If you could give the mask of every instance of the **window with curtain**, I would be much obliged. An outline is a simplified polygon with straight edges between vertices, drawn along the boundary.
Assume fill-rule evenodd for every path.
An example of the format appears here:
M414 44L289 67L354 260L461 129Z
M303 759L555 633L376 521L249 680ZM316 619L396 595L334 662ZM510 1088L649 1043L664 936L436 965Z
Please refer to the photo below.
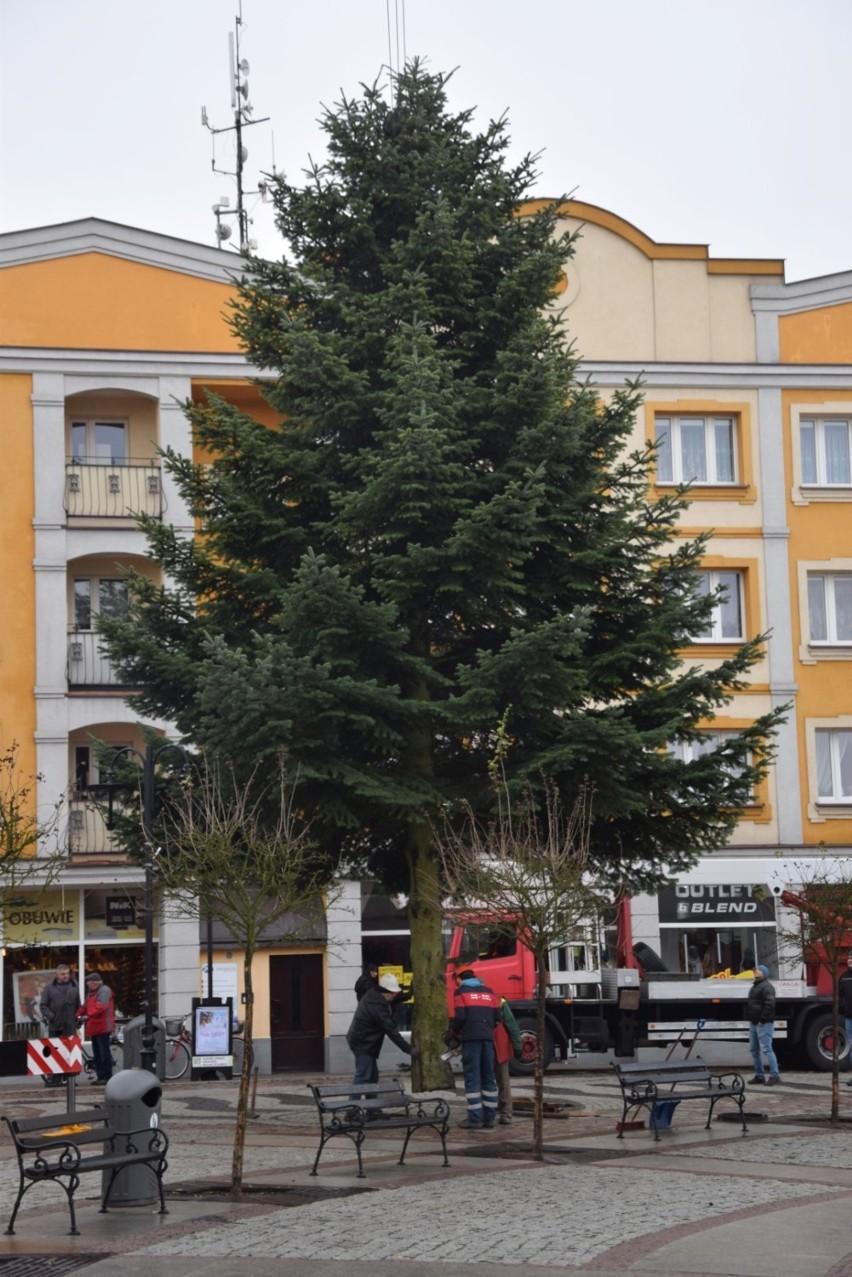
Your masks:
M658 415L655 420L657 453L657 483L692 482L713 485L734 483L736 479L736 435L734 418L723 416L674 416Z
M818 797L820 801L852 801L852 730L844 729L819 729L815 733Z
M849 420L844 418L802 418L799 423L801 458L802 484L818 486L852 486L852 466L850 460Z
M696 740L671 742L668 746L669 752L681 761L688 763L696 760L714 751L728 739L739 734L733 730L718 729L714 730L702 730ZM731 775L739 775L743 769L731 763L725 766Z
M697 638L712 641L728 641L741 640L744 635L743 606L743 573L738 570L714 570L701 570L697 574L699 592L705 596L713 594L718 590L722 591L715 604L707 629Z
M835 644L852 643L852 573L809 573L807 582L808 590L809 634L811 643L822 643Z

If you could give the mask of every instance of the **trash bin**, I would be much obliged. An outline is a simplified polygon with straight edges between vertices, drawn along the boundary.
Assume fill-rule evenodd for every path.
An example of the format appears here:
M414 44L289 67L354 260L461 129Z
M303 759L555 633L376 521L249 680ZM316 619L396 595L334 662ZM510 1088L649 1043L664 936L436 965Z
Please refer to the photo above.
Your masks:
M136 1069L123 1069L107 1083L104 1094L109 1124L119 1132L141 1132L159 1126L162 1092L158 1077L146 1070ZM110 1196L110 1205L135 1206L146 1206L160 1202L156 1176L151 1167L137 1164L121 1169L113 1184ZM104 1170L102 1174L102 1197L107 1193L111 1171ZM145 1135L137 1135L133 1140L138 1149ZM116 1142L116 1151L122 1151L122 1141L120 1137Z
M145 1016L137 1016L124 1026L123 1048L125 1068L141 1068L145 1023ZM153 1044L154 1054L154 1072L161 1081L165 1076L165 1027L162 1021L155 1017L152 1021L154 1039Z

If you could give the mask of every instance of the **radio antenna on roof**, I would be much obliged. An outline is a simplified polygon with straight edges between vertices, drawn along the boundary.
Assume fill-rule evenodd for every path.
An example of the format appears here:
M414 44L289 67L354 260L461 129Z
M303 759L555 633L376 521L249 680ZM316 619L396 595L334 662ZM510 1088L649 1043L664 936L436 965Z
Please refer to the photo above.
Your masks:
M248 127L269 121L270 116L252 120L253 108L249 101L249 87L247 77L250 69L249 64L241 55L241 34L243 26L242 0L239 0L239 13L235 21L235 31L228 36L231 105L234 115L234 123L223 128L215 128L210 124L205 106L201 108L201 121L213 137L213 157L211 162L213 171L234 178L236 185L236 206L232 208L228 197L224 196L212 207L216 220L216 239L219 247L231 238L233 231L230 219L235 219L241 252L257 247L249 237L250 218L245 204L246 196L258 196L262 199L267 198L267 185L260 181L255 191L245 191L244 174L248 151L243 142L243 133ZM219 167L216 160L215 137L229 133L235 133L235 169L231 170Z

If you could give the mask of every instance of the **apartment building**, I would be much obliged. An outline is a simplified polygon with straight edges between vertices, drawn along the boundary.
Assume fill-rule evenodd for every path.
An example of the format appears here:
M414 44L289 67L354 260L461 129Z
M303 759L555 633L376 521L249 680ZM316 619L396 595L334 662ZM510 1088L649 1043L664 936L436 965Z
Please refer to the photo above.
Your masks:
M670 969L688 971L690 949L698 950L705 974L738 969L754 953L776 974L785 970L784 952L778 953L774 902L760 912L759 924L714 910L710 899L743 882L765 883L765 863L779 854L807 863L822 846L844 855L852 843L852 689L849 682L852 632L852 272L787 285L781 260L714 259L703 245L657 243L623 219L598 208L571 201L564 209L564 225L582 231L561 298L567 327L583 357L583 369L606 395L629 379L641 378L646 398L633 441L656 440L659 447L655 489L661 493L680 480L692 485L680 528L684 537L712 528L701 575L708 589L722 584L728 592L704 638L684 652L684 660L719 661L747 636L769 634L764 657L726 712L707 726L707 744L773 706L790 705L772 773L756 790L731 842L701 867L690 890L707 900L703 926L679 916L672 890L634 902L634 937L657 949Z
M0 650L0 742L20 741L24 769L41 773L40 801L47 805L71 785L65 829L69 868L42 898L6 901L0 976L4 1035L25 1032L40 980L60 960L107 972L123 1011L135 1012L141 995L143 874L114 844L90 789L101 780L93 740L143 750L132 688L122 685L97 644L97 614L124 606L123 566L155 574L133 515L143 509L192 535L192 522L159 462L159 448L192 449L182 404L212 389L263 417L268 412L224 318L237 260L231 253L101 221L89 220L0 235L0 425L5 443L0 477L0 574L9 603ZM847 665L852 656L852 273L787 285L781 261L716 259L701 245L661 244L612 213L573 200L563 207L565 226L582 232L557 303L588 374L606 396L627 379L642 378L646 397L634 440L658 440L657 490L691 479L690 503L680 522L684 537L712 527L702 580L728 590L707 634L684 658L715 662L756 631L770 634L765 654L724 716L708 725L707 745L775 704L792 706L778 743L777 767L754 794L729 848L720 848L709 876L722 889L777 854L811 856L822 844L843 851L852 844L852 708ZM398 907L377 905L376 893L347 883L314 947L265 951L255 968L256 1024L262 1068L349 1066L344 1039L362 942L372 958L405 966L407 949ZM664 895L639 901L637 934L677 970L698 943L708 970L737 965L754 946L777 967L774 912L755 927L708 913L706 927L685 926ZM156 919L159 1012L180 1015L199 992L204 950L198 919ZM242 995L241 954L217 928L213 963L219 991ZM577 945L563 953L566 968L598 961ZM168 737L168 724L148 724Z
M135 1015L144 996L144 872L115 845L96 794L101 777L94 741L142 753L145 747L131 687L123 685L98 645L97 614L122 608L126 599L125 566L155 575L134 516L141 511L169 521L191 537L193 523L160 463L159 448L190 452L191 439L182 404L212 389L258 414L267 413L226 322L226 310L238 261L232 253L90 219L0 236L0 422L5 446L0 479L0 574L9 606L0 653L0 741L19 741L22 771L40 774L39 799L43 810L68 791L62 834L68 853L68 870L42 895L20 891L6 902L0 995L5 1036L27 1032L42 983L60 960L79 970L99 968L115 991L118 1010ZM298 954L271 948L257 967L260 1064L275 1068L285 1059L321 1067L326 1036L324 936ZM201 991L199 921L158 916L155 921L157 1008L162 1015L184 1014ZM241 954L217 924L213 933L216 991L241 998ZM301 991L314 1019L302 1024L297 1007ZM167 739L167 723L147 723Z

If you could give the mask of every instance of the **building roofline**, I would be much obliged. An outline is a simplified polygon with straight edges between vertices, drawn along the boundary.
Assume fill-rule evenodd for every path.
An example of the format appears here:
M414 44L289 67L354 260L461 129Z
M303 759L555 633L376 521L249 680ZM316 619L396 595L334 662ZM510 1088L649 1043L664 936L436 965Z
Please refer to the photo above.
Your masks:
M538 198L525 201L521 210L523 214L533 214L541 209L555 204L559 215L569 217L607 229L630 243L651 260L666 260L701 261L705 263L709 274L751 275L784 276L784 259L744 258L715 258L710 256L709 249L706 244L659 243L624 218L598 206L574 199L560 200Z
M0 268L19 266L90 253L98 253L223 283L230 284L243 273L244 263L239 254L223 249L92 217L0 234Z

